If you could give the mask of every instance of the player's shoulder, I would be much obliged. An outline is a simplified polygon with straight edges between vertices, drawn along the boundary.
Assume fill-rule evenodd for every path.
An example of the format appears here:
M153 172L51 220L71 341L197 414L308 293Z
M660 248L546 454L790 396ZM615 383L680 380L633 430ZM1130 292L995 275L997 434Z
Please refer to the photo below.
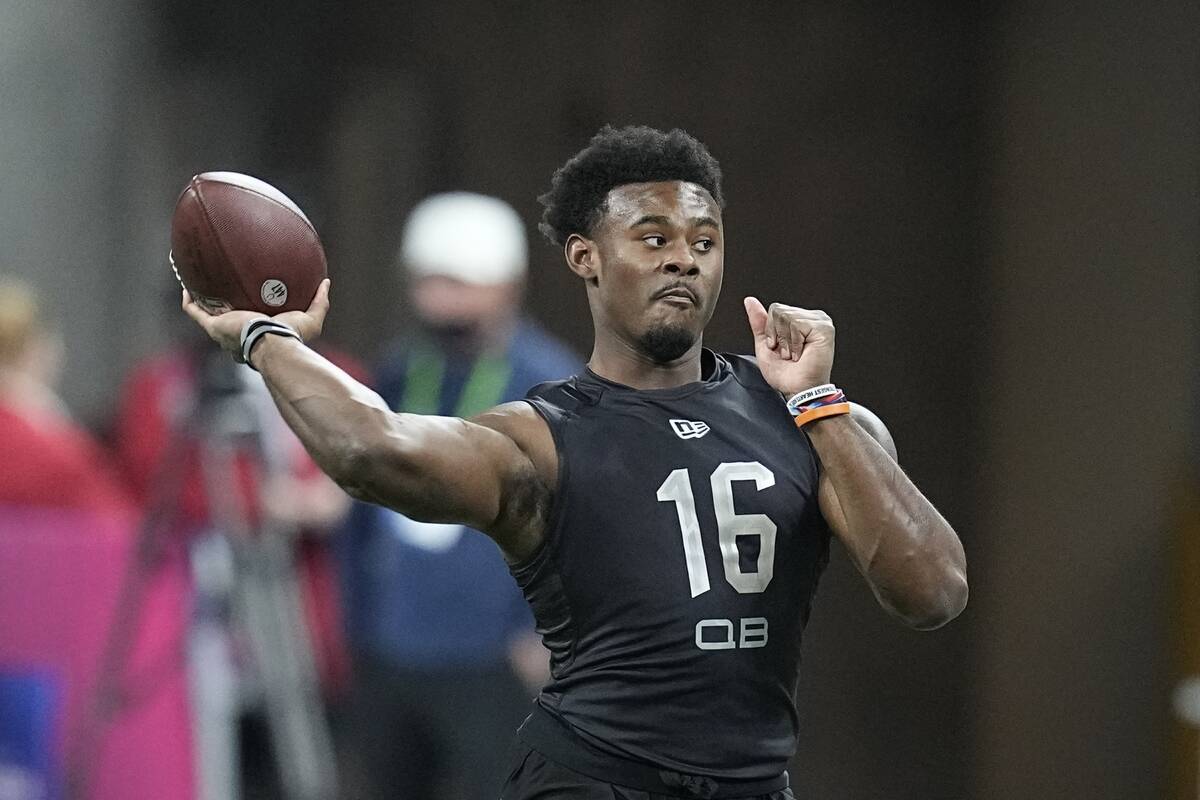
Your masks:
M544 416L554 417L548 421L552 422L565 415L577 414L584 408L595 404L599 397L598 392L579 376L575 375L568 378L541 382L528 390L524 402Z
M546 486L553 490L557 484L558 464L556 440L551 420L526 401L514 401L501 404L471 418L470 422L501 434L511 440L530 461Z
M531 405L524 401L513 401L500 404L470 418L469 422L503 433L520 442L544 430L546 426L544 421Z

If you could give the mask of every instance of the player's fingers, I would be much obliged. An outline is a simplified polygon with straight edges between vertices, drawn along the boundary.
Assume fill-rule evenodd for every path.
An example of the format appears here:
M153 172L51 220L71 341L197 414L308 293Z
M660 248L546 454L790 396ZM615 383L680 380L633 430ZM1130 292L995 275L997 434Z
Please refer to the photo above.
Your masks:
M790 343L790 332L785 315L781 311L780 307L777 303L770 306L770 328L777 347L778 354L783 358L790 358L791 354Z
M810 323L805 319L795 318L790 321L789 329L791 348L792 360L798 361L804 349L807 339L808 334L812 327Z
M329 309L329 293L331 282L329 278L325 278L321 283L308 309L307 313L319 321L323 321Z
M186 289L183 292L183 310L197 323L207 331L208 325L211 316L192 300Z
M749 296L744 299L744 304L752 333L756 340L765 337L769 338L767 330L768 313L760 301L753 296Z
M744 303L752 332L755 356L762 364L769 358L772 351L771 347L770 332L768 325L768 315L766 310L757 298L746 297Z

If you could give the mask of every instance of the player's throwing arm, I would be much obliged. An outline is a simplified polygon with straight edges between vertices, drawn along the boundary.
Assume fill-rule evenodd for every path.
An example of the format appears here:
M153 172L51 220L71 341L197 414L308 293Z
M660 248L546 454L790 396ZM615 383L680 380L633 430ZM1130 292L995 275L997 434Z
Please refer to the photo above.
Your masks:
M320 334L330 303L325 254L314 227L298 206L275 187L250 176L226 171L195 175L179 197L172 220L172 268L183 286L183 308L224 350L261 372L281 413L321 468L353 496L391 507L418 520L464 523L490 534L510 558L521 559L536 547L557 467L552 438L545 425L526 404L509 404L482 416L480 425L459 419L393 414L382 399L303 344Z
M329 306L329 280L324 280L307 311L293 311L271 317L257 312L232 311L212 316L183 291L183 309L223 348L261 373L283 417L321 468L352 496L395 509L418 520L467 524L491 535L510 559L522 559L537 547L550 489L537 466L554 476L553 442L543 422L524 404L509 404L481 417L483 425L461 419L393 413L378 394L359 383L302 343L319 335Z
M844 397L825 395L813 399L842 402L815 403L798 418L819 456L822 467L819 489L820 507L827 522L848 550L882 606L914 628L933 629L951 620L965 607L968 595L963 548L954 530L897 465L893 441L880 420L863 407L844 403ZM837 391L830 384L836 334L831 318L823 312L774 303L767 309L753 297L745 299L758 365L767 383L787 397L801 397L809 390Z

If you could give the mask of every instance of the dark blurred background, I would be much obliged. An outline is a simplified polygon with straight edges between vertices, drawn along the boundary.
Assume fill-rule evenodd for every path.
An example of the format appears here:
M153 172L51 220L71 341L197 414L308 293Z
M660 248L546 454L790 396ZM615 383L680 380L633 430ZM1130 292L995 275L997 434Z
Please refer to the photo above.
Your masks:
M193 173L224 168L260 176L292 195L316 223L329 253L334 302L328 337L364 359L406 323L394 255L404 214L428 192L463 188L506 198L534 229L551 172L606 122L685 128L707 144L726 170L726 296L706 339L715 348L747 352L751 344L738 298L745 294L829 310L839 327L835 380L887 420L906 469L960 531L968 556L973 598L962 618L938 633L910 633L885 617L841 551L836 552L808 631L801 677L803 735L792 777L799 798L1160 798L1194 780L1184 758L1170 771L1169 742L1195 754L1169 712L1177 609L1168 569L1184 547L1179 498L1193 491L1200 332L1200 6L1187 1L1074 3L415 3L80 0L0 0L0 268L41 286L67 338L66 400L94 428L104 431L124 369L157 346L173 320L165 307L169 218L176 195ZM586 354L592 333L583 293L555 248L534 244L528 303L535 316Z

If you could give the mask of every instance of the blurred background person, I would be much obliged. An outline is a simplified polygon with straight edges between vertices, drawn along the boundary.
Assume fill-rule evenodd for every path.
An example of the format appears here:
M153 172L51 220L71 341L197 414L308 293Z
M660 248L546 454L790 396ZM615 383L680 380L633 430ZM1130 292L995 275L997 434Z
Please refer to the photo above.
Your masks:
M91 434L74 420L56 390L64 360L64 345L31 284L0 274L0 565L0 584L9 595L0 597L0 796L19 798L56 797L61 781L61 754L56 735L63 710L65 660L51 657L55 639L40 635L68 609L56 604L55 584L70 583L48 566L62 563L65 552L93 574L100 571L89 559L97 547L129 541L124 536L133 508L108 454ZM15 590L22 573L52 584ZM71 600L93 600L86 593Z
M110 456L85 428L75 422L56 392L64 357L64 343L48 321L32 285L0 274L0 505L44 507L123 514L131 510L128 496L121 485Z
M260 383L250 372L229 367L224 361L213 358L203 339L178 322L179 286L173 282L163 293L162 301L169 311L166 346L136 362L129 371L119 394L114 424L117 460L137 502L143 507L152 502L155 478L164 467L172 435L181 433L198 408L205 380L225 381L232 373L246 378L237 385L255 399L267 403L268 419L287 431ZM237 465L249 499L265 504L260 510L279 520L326 532L341 521L349 499L315 467L290 432L283 436L285 455L291 468L265 492L253 486L253 465L248 453L241 456ZM190 527L205 523L209 517L209 501L199 469L198 454L193 448L183 453L189 464L177 510L180 520ZM321 352L348 372L364 379L366 372L354 358L324 345ZM274 424L268 432L273 436L279 432Z
M349 498L317 468L278 414L261 379L253 371L213 354L189 327L178 325L179 285L172 283L162 296L170 311L167 346L135 363L121 389L114 426L120 466L144 515L165 508L173 531L181 541L222 525L221 508L234 510L240 527L256 535L282 535L290 538L306 640L299 645L311 649L321 694L329 707L335 707L348 677L349 661L344 639L336 568L327 536L341 525L350 505ZM246 796L268 798L281 796L279 771L288 767L273 760L276 750L269 744L270 726L262 705L253 699L246 703L238 746ZM365 372L355 359L326 346L322 352L349 372L365 378ZM264 679L252 667L241 675L249 689L243 696L260 697ZM225 459L219 442L231 426L238 431L230 457ZM219 401L237 396L237 404L212 416ZM224 487L237 495L235 500L213 496ZM173 469L183 470L176 483L163 478ZM234 625L230 641L239 641L246 634ZM239 531L221 531L235 537Z
M173 284L164 294L164 303L170 307L169 345L133 365L120 392L114 426L118 463L139 506L144 510L163 498L153 498L156 478L166 468L173 436L187 434L182 429L195 414L206 373L232 371L247 378L242 386L269 426L267 441L280 443L286 468L267 477L257 468L255 455L248 451L236 453L234 465L250 522L257 523L264 517L298 530L299 567L304 575L306 612L311 623L318 666L326 692L334 693L343 682L348 666L342 638L336 572L325 537L341 524L349 507L349 498L317 468L277 414L267 392L258 377L215 359L195 332L177 323L178 286ZM186 473L176 498L171 498L180 531L196 530L210 521L211 503L202 474L199 449L193 443L182 450ZM325 346L321 352L350 373L364 379L366 372L354 358ZM259 485L260 478L269 481L269 485Z
M505 777L506 743L528 712L533 693L548 674L547 655L533 629L533 620L494 543L462 526L418 523L379 506L356 504L344 542L351 645L357 655L345 743L357 762L351 770L367 785L348 788L352 795L395 799L495 798ZM400 253L417 328L389 349L376 370L378 392L395 411L468 417L500 403L519 399L535 384L575 373L581 360L520 313L528 257L526 231L518 214L501 200L464 191L429 196L412 211L404 228Z

